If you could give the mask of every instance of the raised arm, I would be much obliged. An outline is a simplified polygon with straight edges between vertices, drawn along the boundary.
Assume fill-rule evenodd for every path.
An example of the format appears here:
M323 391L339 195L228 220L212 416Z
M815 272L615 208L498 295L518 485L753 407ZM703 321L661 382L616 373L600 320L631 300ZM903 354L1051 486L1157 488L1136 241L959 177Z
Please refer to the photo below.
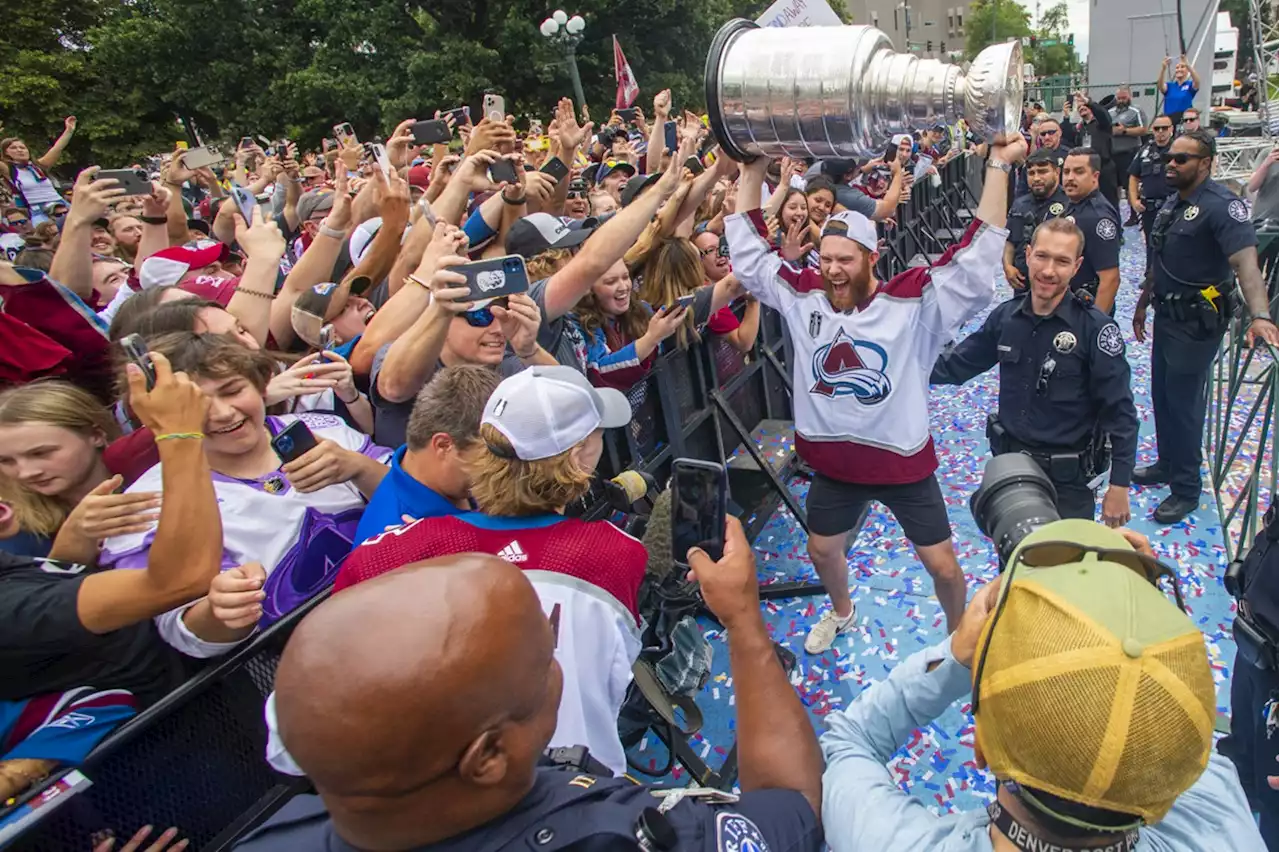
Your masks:
M284 238L275 222L270 220L261 221L255 209L252 227L245 227L239 213L235 213L236 225L236 239L246 256L244 271L234 293L226 307L227 311L236 317L261 345L265 348L270 327L271 310L274 299L280 261L286 249Z
M47 152L36 161L39 166L47 171L52 169L57 163L74 134L77 126L77 120L75 116L69 116L64 119L64 129Z
M429 305L416 319L409 329L392 343L376 376L376 389L379 396L390 403L411 400L433 375L453 318L468 309L470 292L461 273L450 271L449 267L465 263L467 258L459 256L441 257L431 279L422 283L432 291Z
M349 234L351 219L351 202L345 170L341 170L336 181L334 202L330 211L322 222L311 244L288 273L281 291L275 297L270 306L270 328L275 341L285 347L294 337L291 320L292 307L301 293L329 280Z
M1188 61L1185 55L1183 55L1180 60L1187 66L1194 88L1198 92L1201 88L1201 80L1192 63Z
M663 202L675 192L679 182L683 160L691 151L683 141L680 149L657 184L621 210L592 235L568 264L554 274L547 283L545 293L546 311L544 321L550 321L562 316L574 307L600 277L615 263L622 258L647 226Z
M145 568L102 571L85 577L77 602L79 619L93 633L104 634L159 615L203 595L221 566L222 528L210 470L203 451L202 432L210 401L186 375L173 373L163 354L151 353L156 371L155 389L148 391L141 371L131 364L128 368L131 409L154 434L160 456L164 502Z
M124 196L124 190L115 179L93 179L100 167L90 166L79 173L76 179L72 202L65 221L60 241L49 270L49 277L69 289L86 302L91 299L93 287L91 236L94 221L105 216L111 203Z

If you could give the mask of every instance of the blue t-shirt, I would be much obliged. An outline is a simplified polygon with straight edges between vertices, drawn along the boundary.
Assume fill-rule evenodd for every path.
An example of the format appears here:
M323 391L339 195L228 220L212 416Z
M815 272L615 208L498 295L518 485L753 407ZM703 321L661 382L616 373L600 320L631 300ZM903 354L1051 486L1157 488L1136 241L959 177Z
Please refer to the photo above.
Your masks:
M37 557L41 558L47 557L52 546L53 540L28 531L21 531L14 536L4 539L0 539L0 551L18 556Z
M401 517L407 515L414 519L461 514L469 509L459 509L449 500L414 478L403 469L402 462L408 446L401 446L393 456L388 473L383 479L368 502L357 528L353 541L357 545L375 535L383 533L388 527L400 526L405 523Z
M1181 83L1174 81L1167 82L1164 95L1165 99L1164 108L1165 115L1184 111L1192 106L1197 90L1192 80L1189 78Z

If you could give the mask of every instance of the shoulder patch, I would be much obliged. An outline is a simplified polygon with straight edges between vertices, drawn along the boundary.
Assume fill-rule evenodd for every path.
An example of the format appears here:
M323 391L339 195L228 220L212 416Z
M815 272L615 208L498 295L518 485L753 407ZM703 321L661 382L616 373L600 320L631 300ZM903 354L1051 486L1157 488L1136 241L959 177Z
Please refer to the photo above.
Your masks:
M1249 220L1249 212L1246 205L1242 200L1237 199L1230 202L1228 206L1228 213L1231 218L1239 222L1244 222Z
M727 811L722 811L717 814L716 827L716 849L720 852L769 852L769 847L763 835L753 821L742 815Z
M1100 330L1097 340L1097 345L1100 351L1113 357L1120 355L1124 350L1125 346L1123 336L1118 325L1113 322L1110 322Z
M1117 228L1116 223L1109 219L1104 218L1098 220L1095 229L1098 236L1105 240L1110 240L1114 239L1117 233Z

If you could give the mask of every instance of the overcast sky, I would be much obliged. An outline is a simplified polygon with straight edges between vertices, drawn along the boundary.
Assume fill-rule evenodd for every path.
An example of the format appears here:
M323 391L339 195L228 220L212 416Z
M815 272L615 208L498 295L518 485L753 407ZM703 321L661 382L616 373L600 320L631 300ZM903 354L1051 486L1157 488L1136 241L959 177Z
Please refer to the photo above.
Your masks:
M1088 54L1089 32L1089 0L1066 0L1069 12L1070 29L1075 35L1075 47L1081 58L1087 60ZM1036 0L1019 0L1017 1L1031 13L1033 25L1035 24ZM1042 13L1055 4L1057 0L1040 0L1039 6Z

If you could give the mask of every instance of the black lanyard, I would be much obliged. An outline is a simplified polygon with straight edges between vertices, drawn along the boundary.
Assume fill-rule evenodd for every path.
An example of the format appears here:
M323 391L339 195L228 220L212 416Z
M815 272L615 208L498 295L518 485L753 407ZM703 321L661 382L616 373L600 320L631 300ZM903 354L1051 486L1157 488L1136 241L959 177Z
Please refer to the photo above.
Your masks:
M1066 845L1044 839L1017 819L997 801L992 801L987 808L992 823L1001 834L1023 852L1135 852L1139 839L1138 829L1101 834L1099 840L1094 840L1085 845Z

